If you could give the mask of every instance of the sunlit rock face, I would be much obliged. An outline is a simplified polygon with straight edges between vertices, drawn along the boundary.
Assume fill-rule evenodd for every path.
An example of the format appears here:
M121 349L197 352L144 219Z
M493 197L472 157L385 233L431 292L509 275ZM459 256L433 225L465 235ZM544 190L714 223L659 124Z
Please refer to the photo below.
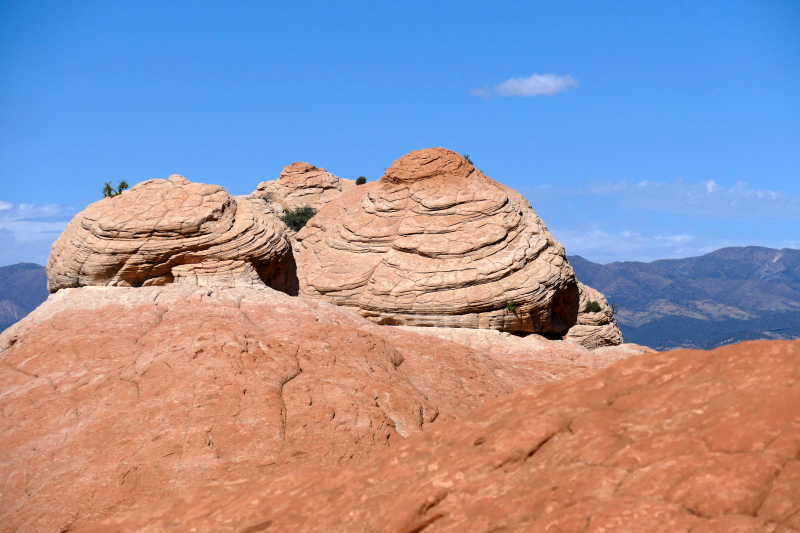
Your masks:
M295 237L300 294L353 308L363 316L381 324L478 328L563 335L576 323L579 307L579 288L562 246L549 233L546 226L521 195L489 178L456 153L440 147L411 152L394 162L379 181L354 188L327 204Z
M251 195L266 200L281 214L286 210L293 210L304 206L308 206L318 210L327 203L339 197L344 192L355 186L355 180L341 179L325 170L303 162L296 162L284 168L277 180L261 182Z
M595 289L578 282L580 297L579 313L577 322L568 332L564 339L591 349L603 347L620 345L623 341L622 334L614 318L614 313L605 296ZM591 302L596 302L601 310L598 311L587 311L587 305Z
M280 288L291 263L291 251L284 224L269 209L264 200L245 197L232 197L219 186L191 182L182 176L174 175L167 180L156 179L143 182L118 196L93 203L73 219L54 245L47 265L48 289L53 292L63 288L86 286L124 286L135 287L183 282L201 285L233 286L269 284Z

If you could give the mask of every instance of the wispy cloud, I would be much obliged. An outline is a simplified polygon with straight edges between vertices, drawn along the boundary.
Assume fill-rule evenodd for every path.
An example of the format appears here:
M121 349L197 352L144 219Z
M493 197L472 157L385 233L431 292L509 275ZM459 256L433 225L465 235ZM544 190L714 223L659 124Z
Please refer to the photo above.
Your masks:
M472 88L469 93L476 96L490 97L495 96L507 97L516 96L522 97L543 96L552 96L578 86L579 81L570 75L542 74L534 74L527 77L513 78L493 86L486 85L480 88Z
M732 186L721 185L712 180L691 183L678 179L671 182L651 181L629 182L625 180L617 182L593 182L580 187L566 188L549 185L529 188L522 194L529 194L533 197L581 197L602 199L603 204L607 207L654 211L661 213L688 215L694 218L705 219L750 221L754 222L800 220L800 195L796 194L755 188L743 181L738 181Z
M53 204L33 203L12 203L0 201L0 266L21 262L34 262L45 265L52 245L78 210L69 206Z
M796 229L800 224L800 194L756 188L743 181L728 186L712 180L690 182L680 179L669 182L657 181L641 181L593 182L575 187L548 185L519 188L547 223L554 237L562 243L570 255L581 255L593 261L603 262L632 260L641 261L701 255L723 247L757 245L775 248L800 248Z

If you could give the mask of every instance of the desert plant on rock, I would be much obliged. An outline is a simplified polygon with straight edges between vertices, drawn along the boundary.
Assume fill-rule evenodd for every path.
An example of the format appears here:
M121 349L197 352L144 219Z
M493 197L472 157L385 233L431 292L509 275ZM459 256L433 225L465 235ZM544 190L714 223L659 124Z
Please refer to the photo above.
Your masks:
M288 227L294 231L300 231L306 224L316 213L316 209L309 206L301 206L294 210L288 210L284 216L280 218Z
M356 180L356 185L362 185L366 183L367 181L365 177L363 176L359 176Z
M115 189L112 187L110 182L105 182L104 186L102 190L104 198L109 198L117 196L129 187L128 183L124 180L119 182L117 189Z
M600 304L596 301L589 301L586 305L584 311L585 312L589 313L600 312L601 308Z
M517 309L518 307L516 302L514 301L508 301L506 305L506 309L508 312L516 314Z
M470 158L468 154L463 154L464 159L469 163L473 165L474 165L473 161Z

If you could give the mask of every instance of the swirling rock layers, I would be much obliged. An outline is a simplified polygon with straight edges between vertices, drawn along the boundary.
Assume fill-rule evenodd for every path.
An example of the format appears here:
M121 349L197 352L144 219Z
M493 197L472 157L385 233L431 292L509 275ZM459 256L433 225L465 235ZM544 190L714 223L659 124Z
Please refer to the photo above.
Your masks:
M525 199L516 192L492 180L456 153L439 147L412 152L397 160L378 182L352 189L327 205L298 233L296 255L301 296L319 298L353 309L378 324L480 328L562 335L577 321L579 295L577 284L563 249Z
M278 180L262 182L252 194L252 196L269 200L281 210L293 210L303 206L308 206L318 210L324 205L338 197L344 192L355 186L354 180L341 179L325 170L303 162L296 162L284 168Z
M291 252L282 222L273 215L264 200L245 197L233 198L219 186L193 183L181 176L173 175L167 180L148 180L116 197L95 202L73 219L54 245L47 266L48 288L52 293L62 288L85 286L125 286L136 287L181 282L205 285L230 286L280 284L289 267Z
M575 343L590 349L603 347L620 345L623 341L622 334L615 320L613 311L604 295L595 289L578 282L580 297L580 310L577 323L567 333L565 340ZM599 303L600 311L594 312L586 312L586 306L591 301Z

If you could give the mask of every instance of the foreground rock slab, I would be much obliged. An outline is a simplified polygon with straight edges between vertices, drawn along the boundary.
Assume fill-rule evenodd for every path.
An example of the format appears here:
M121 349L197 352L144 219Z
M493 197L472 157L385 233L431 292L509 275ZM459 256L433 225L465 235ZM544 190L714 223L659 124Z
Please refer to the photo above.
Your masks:
M624 360L591 377L528 388L488 402L465 419L450 422L406 440L356 467L349 466L323 475L307 469L282 476L206 485L183 491L149 506L111 519L86 532L219 531L223 532L292 531L471 532L503 531L550 532L692 532L799 532L800 524L800 342L762 341L721 348L711 352L685 351L649 354Z
M378 324L475 328L563 335L576 323L579 309L579 289L561 246L522 196L489 178L456 153L442 148L413 151L394 162L379 181L355 188L325 206L297 235L296 256L300 294L351 308Z
M548 341L548 347L509 357L471 349L461 343L374 324L344 309L319 301L293 298L263 286L226 288L174 284L148 287L88 287L59 290L30 315L0 335L0 488L0 532L59 532L73 530L202 484L292 473L303 465L316 470L364 462L375 452L450 420L462 419L488 399L504 395L521 386L588 374L612 362L571 344Z

